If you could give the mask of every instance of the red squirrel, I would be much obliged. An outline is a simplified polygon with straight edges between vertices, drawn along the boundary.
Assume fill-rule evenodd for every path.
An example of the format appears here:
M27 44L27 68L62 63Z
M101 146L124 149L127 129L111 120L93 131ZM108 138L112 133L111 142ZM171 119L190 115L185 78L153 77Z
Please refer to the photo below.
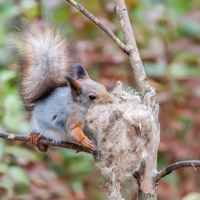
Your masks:
M84 124L84 118L88 109L92 105L97 104L112 103L112 98L104 86L90 79L86 71L81 65L77 64L72 54L68 37L64 36L63 32L47 21L42 21L38 22L34 22L25 26L24 30L19 34L18 39L17 47L19 51L21 60L21 95L25 108L32 112L31 125L29 137L30 139L30 144L37 147L41 151L46 152L49 146L39 144L39 139L42 137L53 140L55 142L65 141L75 143L91 150L94 148L92 141L89 140L82 131Z

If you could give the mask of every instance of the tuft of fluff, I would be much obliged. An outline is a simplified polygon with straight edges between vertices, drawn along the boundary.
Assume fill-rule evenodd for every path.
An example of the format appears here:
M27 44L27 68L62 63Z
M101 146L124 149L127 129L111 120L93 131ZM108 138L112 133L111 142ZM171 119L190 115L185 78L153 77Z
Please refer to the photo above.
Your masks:
M113 102L112 104L98 105L94 105L89 109L86 117L87 131L94 134L95 141L92 141L96 144L97 156L97 165L104 176L108 177L109 193L109 199L123 200L121 193L121 183L127 179L132 178L134 173L139 170L141 162L146 159L151 148L151 142L154 138L154 133L156 132L157 122L151 108L142 102L140 96L136 94L134 90L130 90L130 88L125 88L120 81L112 94Z

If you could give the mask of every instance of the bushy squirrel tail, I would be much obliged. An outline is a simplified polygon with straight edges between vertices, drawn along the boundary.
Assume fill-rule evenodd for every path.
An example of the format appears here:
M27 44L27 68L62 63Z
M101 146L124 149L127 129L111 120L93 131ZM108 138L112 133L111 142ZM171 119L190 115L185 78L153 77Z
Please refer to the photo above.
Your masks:
M46 96L57 87L67 86L67 80L65 79L65 75L71 75L73 65L76 61L72 54L70 46L70 42L68 38L65 34L64 36L62 31L56 28L49 22L40 20L42 21L36 21L30 24L25 25L23 29L22 33L18 34L17 39L17 47L20 53L21 67L22 76L21 77L21 94L24 105L27 110L32 110L36 101Z

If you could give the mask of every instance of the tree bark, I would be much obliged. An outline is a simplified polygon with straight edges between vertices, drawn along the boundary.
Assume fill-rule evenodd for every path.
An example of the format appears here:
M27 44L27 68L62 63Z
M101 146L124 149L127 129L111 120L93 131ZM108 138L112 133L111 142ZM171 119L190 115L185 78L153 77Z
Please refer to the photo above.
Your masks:
M156 200L157 199L157 195L155 194L153 195L144 193L143 191L139 190L138 195L138 200Z
M169 174L173 171L177 169L188 167L193 167L195 170L196 172L196 167L200 167L200 161L198 160L193 160L189 161L183 161L172 164L166 167L157 173L157 174L154 179L156 181L154 182L159 182L159 180Z
M138 184L138 200L149 199L156 199L157 185L157 181L156 183L155 178L157 174L157 157L158 147L160 140L160 126L158 120L159 106L160 105L156 104L152 107L152 113L153 111L155 121L157 124L157 126L155 132L152 134L151 145L148 150L148 156L146 160L141 163L140 170L137 172L136 173L135 177L136 177Z
M149 91L151 87L149 84L148 79L145 72L140 56L135 39L132 29L127 10L124 0L114 0L115 6L115 10L117 14L120 25L123 32L124 38L126 43L126 47L129 52L129 57L134 73L135 79L140 90L143 94L144 94Z

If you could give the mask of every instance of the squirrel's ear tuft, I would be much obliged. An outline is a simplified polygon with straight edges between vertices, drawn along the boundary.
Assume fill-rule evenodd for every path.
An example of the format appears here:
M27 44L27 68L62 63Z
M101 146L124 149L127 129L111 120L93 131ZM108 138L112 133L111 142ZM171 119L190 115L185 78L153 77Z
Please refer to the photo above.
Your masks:
M78 101L80 101L80 96L82 93L82 87L80 83L75 80L71 77L69 76L65 76L65 77L68 82L71 89L71 92L73 100Z
M79 64L74 64L72 68L73 72L73 77L75 77L75 79L88 79L89 77L85 69Z

